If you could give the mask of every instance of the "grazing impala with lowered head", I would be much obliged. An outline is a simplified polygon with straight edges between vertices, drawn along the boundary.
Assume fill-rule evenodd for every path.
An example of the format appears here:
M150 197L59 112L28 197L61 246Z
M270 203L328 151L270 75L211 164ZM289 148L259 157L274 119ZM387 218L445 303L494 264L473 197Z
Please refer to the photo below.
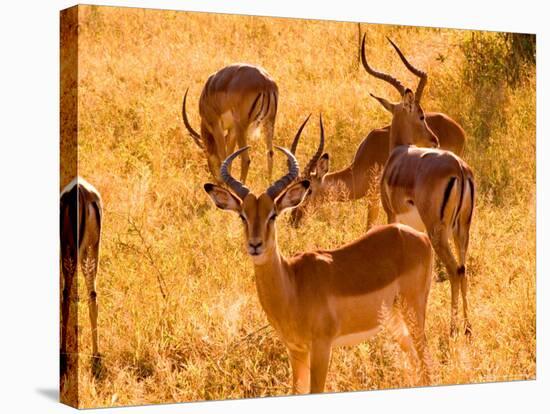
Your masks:
M210 76L204 86L199 101L199 111L201 119L200 134L195 131L190 124L186 114L187 89L183 101L182 114L184 124L196 144L204 151L209 169L212 175L217 181L222 182L219 174L221 162L234 151L235 145L240 149L247 145L248 136L261 129L266 143L268 175L271 179L273 160L273 152L272 145L278 102L278 88L275 82L263 68L246 64L234 64L223 68ZM250 158L246 150L241 159L241 181L245 182L250 162Z

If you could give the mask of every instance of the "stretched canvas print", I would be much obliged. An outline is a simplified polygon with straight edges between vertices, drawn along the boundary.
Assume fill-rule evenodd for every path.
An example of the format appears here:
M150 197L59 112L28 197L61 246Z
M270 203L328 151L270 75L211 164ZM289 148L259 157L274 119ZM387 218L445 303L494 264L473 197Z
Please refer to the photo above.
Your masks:
M80 408L180 402L534 379L536 372L535 177L535 35L464 30L77 5L61 12L60 391L62 402Z

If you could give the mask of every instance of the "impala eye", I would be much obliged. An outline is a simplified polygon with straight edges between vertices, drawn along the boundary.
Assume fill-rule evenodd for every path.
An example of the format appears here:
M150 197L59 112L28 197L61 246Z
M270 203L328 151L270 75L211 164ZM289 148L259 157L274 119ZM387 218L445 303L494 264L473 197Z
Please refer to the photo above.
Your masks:
M240 214L239 213L239 218L244 222L246 222L246 219L244 215Z
M276 219L277 215L278 214L273 213L269 218L269 221L274 221Z
M424 121L425 120L425 116L423 115L421 115L420 118L421 121Z

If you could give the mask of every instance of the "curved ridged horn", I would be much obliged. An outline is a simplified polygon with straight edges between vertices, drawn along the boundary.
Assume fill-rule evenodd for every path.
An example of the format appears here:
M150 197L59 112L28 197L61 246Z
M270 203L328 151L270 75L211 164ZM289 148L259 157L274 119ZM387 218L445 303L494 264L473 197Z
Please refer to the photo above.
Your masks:
M366 33L365 33L362 40L361 53L361 58L363 66L368 73L373 76L377 78L385 81L393 86L397 89L401 96L403 96L405 92L405 87L395 78L387 74L377 71L370 67L367 61L365 53L365 45Z
M293 155L296 155L296 151L299 140L303 129L311 116L311 114L309 114L298 130L294 139L292 143L291 148L290 150ZM288 166L289 170L291 166L290 164L290 160L288 160Z
M304 170L304 176L308 177L311 173L313 168L322 155L324 148L324 144L325 140L324 131L322 120L322 116L320 113L320 139L318 148L316 152L306 166Z
M266 192L269 197L273 200L286 188L298 177L299 173L299 168L298 163L294 155L290 151L283 147L275 146L275 148L284 153L288 157L289 172L284 176L279 179L268 188Z
M200 134L197 133L191 126L187 117L186 110L186 101L189 87L187 89L184 96L182 107L182 115L184 124L188 131L191 136L197 145L202 149L204 148L201 139Z
M420 102L421 97L425 86L427 82L427 73L423 71L416 68L410 64L398 47L391 39L387 37L387 39L391 44L394 48L407 69L415 75L420 78L415 94L415 98L417 102Z
M236 151L225 159L220 168L220 174L223 180L228 186L229 188L233 190L238 197L243 200L250 191L250 190L239 181L232 177L228 170L231 165L232 161L243 152L249 149L251 146L246 146Z
M310 118L311 116L311 114L309 114L298 130L296 135L292 143L290 151L294 156L296 153L296 151L299 140L303 129Z

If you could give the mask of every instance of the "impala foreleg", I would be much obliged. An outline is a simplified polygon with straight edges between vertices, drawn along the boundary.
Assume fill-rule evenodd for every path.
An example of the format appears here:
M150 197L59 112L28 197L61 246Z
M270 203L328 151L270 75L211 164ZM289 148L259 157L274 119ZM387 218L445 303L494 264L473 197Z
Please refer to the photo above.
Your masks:
M372 197L367 198L367 209L368 207L367 216L367 230L368 230L377 222L379 214L379 204L378 200L374 197ZM388 219L390 218L388 215Z
M228 132L226 136L226 153L230 153L234 152L235 146L237 142L237 135L235 132L236 130L237 129L233 128L228 131Z
M388 195L386 191L385 190L385 186L383 182L381 182L380 189L380 200L387 217L387 224L391 224L396 222L396 216L394 212L392 210L388 199Z
M310 369L311 393L320 393L324 392L325 385L331 354L331 342L327 339L318 339L313 342L310 357Z
M201 136L207 148L210 170L213 175L219 182L223 182L220 175L219 171L221 164L221 160L225 159L227 153L226 142L226 137L222 126L217 123L211 129L201 124Z
M365 183L369 183L366 190L367 206L368 209L367 214L367 230L369 230L378 220L380 209L380 185L382 174L382 168L384 167L377 164L370 168L365 176Z
M201 138L204 143L207 160L207 164L210 172L217 182L221 184L223 181L220 175L220 170L221 162L219 156L218 149L214 137L211 133L206 127L202 126L201 129Z
M240 181L244 184L246 180L248 174L249 166L251 162L250 156L249 154L249 150L245 150L241 155L241 166ZM236 125L235 130L237 144L239 149L247 146L247 136L246 131L237 126Z
M310 369L309 352L298 351L289 349L290 360L291 364L293 378L292 391L295 394L305 394L309 392L310 388Z
M273 149L274 124L274 119L266 122L263 128L264 129L263 133L265 141L266 146L267 166L268 174L268 178L270 181L272 177L273 163L273 158L274 154Z

